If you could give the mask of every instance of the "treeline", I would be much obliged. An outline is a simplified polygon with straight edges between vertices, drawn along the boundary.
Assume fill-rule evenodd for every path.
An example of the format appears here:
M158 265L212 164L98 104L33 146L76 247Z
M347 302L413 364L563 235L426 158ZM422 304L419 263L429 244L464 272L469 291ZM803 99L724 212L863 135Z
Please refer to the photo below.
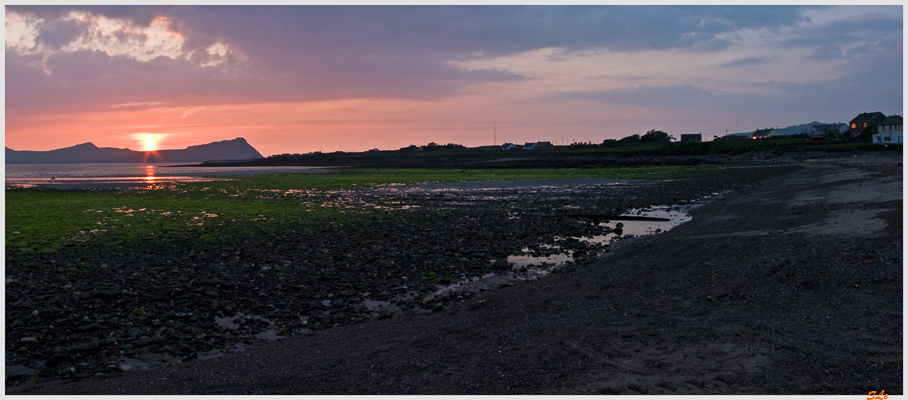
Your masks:
M603 141L602 146L605 147L613 147L622 144L635 144L658 143L669 143L675 140L675 138L664 131L655 130L651 130L643 135L635 134L619 139L607 139Z
M440 145L434 142L431 142L426 145L421 146L411 145L407 147L400 148L401 151L431 151L449 149L465 149L466 147L460 144L449 143L444 145Z

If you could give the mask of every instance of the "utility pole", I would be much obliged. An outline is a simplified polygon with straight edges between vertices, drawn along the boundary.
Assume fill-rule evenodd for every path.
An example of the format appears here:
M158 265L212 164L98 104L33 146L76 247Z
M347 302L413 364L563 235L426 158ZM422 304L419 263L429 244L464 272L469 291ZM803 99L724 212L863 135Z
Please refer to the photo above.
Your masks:
M497 147L497 138L496 123L497 122L493 121L493 145L496 145Z

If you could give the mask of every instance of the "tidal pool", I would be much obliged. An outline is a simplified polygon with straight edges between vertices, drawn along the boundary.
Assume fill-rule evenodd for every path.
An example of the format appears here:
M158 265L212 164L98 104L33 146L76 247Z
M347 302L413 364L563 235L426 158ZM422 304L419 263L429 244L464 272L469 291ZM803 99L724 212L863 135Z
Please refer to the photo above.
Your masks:
M686 212L703 203L695 203L682 206L662 206L631 210L621 215L609 217L607 222L590 222L612 229L611 233L604 235L563 239L557 237L554 245L541 245L536 248L542 250L543 255L533 255L537 253L525 247L520 254L507 257L508 269L498 273L491 273L480 277L466 278L455 284L439 287L435 294L440 297L455 296L514 285L514 281L532 281L545 276L560 268L577 261L571 251L562 249L557 243L563 240L578 240L600 249L587 258L596 258L604 255L615 242L629 238L662 233L691 220L693 218ZM495 264L497 260L490 260L490 264Z

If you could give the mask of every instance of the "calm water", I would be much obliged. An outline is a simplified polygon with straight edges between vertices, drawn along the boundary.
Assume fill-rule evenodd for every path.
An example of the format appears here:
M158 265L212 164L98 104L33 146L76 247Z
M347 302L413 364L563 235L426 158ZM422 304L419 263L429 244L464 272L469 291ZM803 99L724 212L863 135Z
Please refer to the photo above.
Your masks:
M273 167L179 167L172 163L105 163L101 164L6 164L5 169L6 185L51 187L62 188L121 188L140 187L164 183L203 181L216 180L215 176L279 173L323 173L328 171L324 168L287 166Z

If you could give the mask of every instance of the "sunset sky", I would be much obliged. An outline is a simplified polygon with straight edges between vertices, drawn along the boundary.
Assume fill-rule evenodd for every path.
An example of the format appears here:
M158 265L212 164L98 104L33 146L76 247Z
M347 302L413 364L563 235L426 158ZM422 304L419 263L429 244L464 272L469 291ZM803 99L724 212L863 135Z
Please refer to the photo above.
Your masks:
M861 112L903 113L903 10L901 5L813 7L745 6L315 6L6 6L5 143L14 150L47 150L91 142L101 147L178 149L197 144L243 137L262 154L398 149L410 145L460 143L469 147L543 140L597 142L658 129L673 135L702 132L704 137L812 122L847 122Z

